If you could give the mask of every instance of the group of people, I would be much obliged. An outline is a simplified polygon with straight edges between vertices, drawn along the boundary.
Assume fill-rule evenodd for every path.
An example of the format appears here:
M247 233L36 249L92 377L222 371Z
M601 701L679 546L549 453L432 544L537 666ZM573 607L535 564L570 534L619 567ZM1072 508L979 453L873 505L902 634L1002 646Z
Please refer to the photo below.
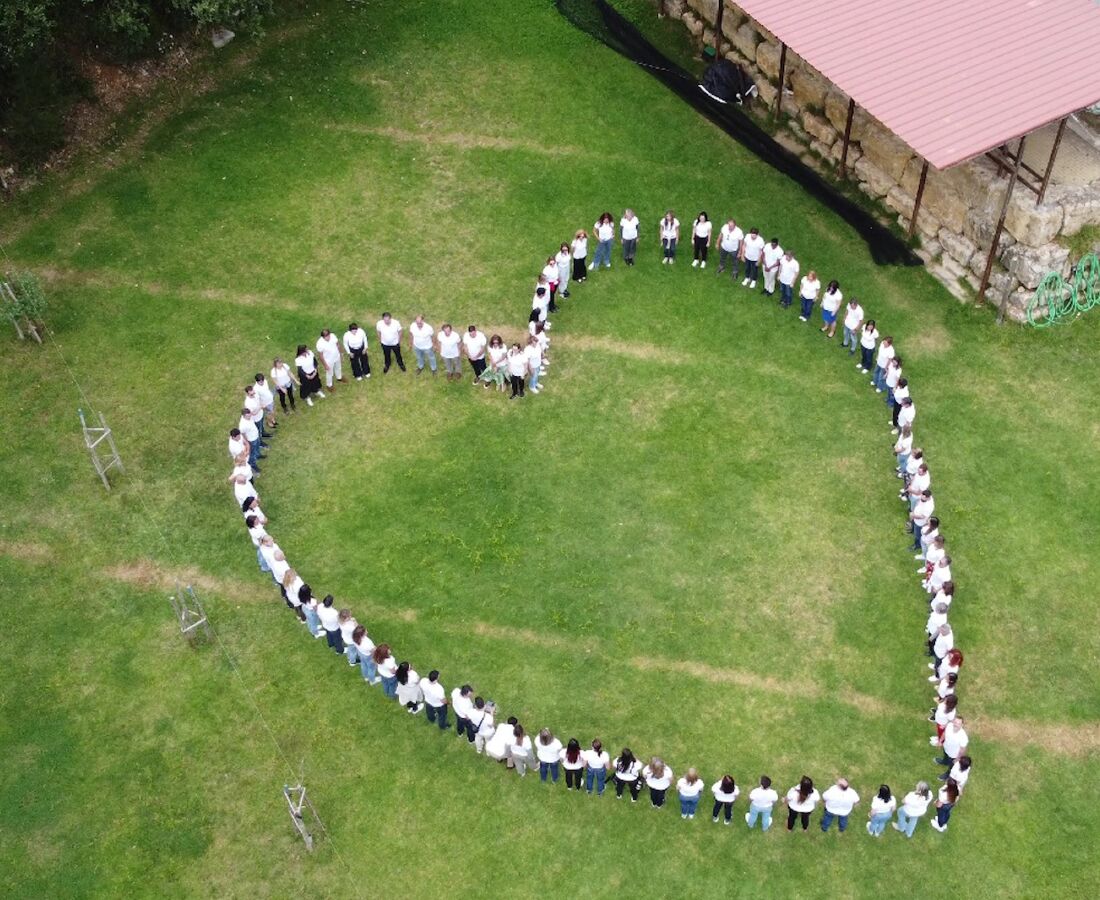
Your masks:
M481 753L523 776L536 768L542 781L557 782L564 771L565 788L601 796L610 782L617 798L637 802L644 786L653 809L662 809L674 784L682 818L693 819L707 784L693 767L677 780L670 766L656 755L644 760L624 746L613 759L600 740L562 739L545 727L532 736L513 715L502 720L494 702L464 683L447 693L435 668L422 677L408 661L399 661L387 643L376 643L348 608L339 608L331 594L319 598L291 565L271 535L254 483L276 427L276 396L284 413L295 409L295 386L308 404L343 380L342 362L346 355L356 381L371 377L366 333L353 321L341 340L324 328L314 351L300 344L295 359L296 372L276 357L269 378L259 372L245 388L239 423L230 431L228 449L234 465L229 477L261 570L271 575L285 603L314 639L322 639L373 687L440 730L449 730L453 713L456 734ZM888 785L880 785L869 803L866 831L878 838L889 824L909 837L930 808L936 809L932 828L944 832L970 775L971 759L957 692L963 657L947 618L956 590L932 492L929 466L922 449L914 445L915 407L892 336L881 334L854 296L844 306L842 347L860 358L856 366L890 409L897 478L922 587L930 604L926 630L934 697L929 717L937 732L929 740L941 752L934 761L945 768L937 793L923 780L898 801ZM569 294L569 283L583 283L597 268L611 268L616 231L611 213L603 213L592 228L597 247L590 263L584 229L549 258L537 279L529 317L527 346L506 347L498 334L487 339L473 324L461 336L447 323L437 332L418 315L408 331L418 373L437 370L436 348L449 379L462 379L460 357L466 356L475 384L512 386L512 397L522 397L526 386L536 394L547 363L549 316ZM821 793L805 775L781 797L765 774L747 794L746 826L769 830L777 803L786 807L786 830L808 830L812 813L822 804L821 831L845 831L861 795L842 777ZM781 307L790 306L800 265L775 237L767 243L753 227L746 235L731 217L719 230L719 276L728 268L732 278L751 290L762 277L764 295L773 295L778 282ZM403 326L387 311L376 325L386 373L394 365L405 372L401 348ZM730 825L741 788L728 772L711 784L712 820ZM630 208L618 221L623 261L629 267L635 264L641 224ZM844 297L835 279L821 296L822 332L832 339ZM670 209L658 225L662 264L674 264L681 225ZM712 233L709 217L702 211L692 224L693 266L705 269ZM821 288L813 270L799 281L802 319L809 322Z

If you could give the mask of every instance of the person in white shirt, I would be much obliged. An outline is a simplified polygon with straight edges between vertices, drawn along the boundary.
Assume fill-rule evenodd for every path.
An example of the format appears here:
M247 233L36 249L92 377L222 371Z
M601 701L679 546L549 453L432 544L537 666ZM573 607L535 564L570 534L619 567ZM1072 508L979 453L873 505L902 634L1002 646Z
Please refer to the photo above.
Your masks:
M279 397L281 408L284 413L294 412L295 406L294 387L298 382L289 366L281 358L277 357L273 359L273 366L270 372L271 378Z
M461 338L458 332L454 330L449 323L444 323L436 337L448 381L461 380Z
M261 441L259 433L247 407L243 406L237 428L248 445L248 462L255 472L259 472L258 460L263 457L261 453Z
M528 372L528 358L525 352L518 343L514 343L507 353L507 370L510 380L512 391L510 399L524 398L525 384L525 379Z
M425 678L420 679L419 686L425 704L426 720L429 724L436 723L441 731L449 729L448 714L448 703L445 689L439 681L439 670L431 670Z
M786 795L785 802L788 808L787 831L793 831L795 822L801 819L802 829L804 833L808 828L810 820L810 815L814 810L820 797L819 792L815 789L812 779L804 775L800 780L799 784L791 788Z
M717 824L723 811L725 816L725 824L728 826L732 824L732 807L741 792L732 775L726 774L712 785L711 789L714 797L714 803L712 811L712 821Z
M234 495L238 505L242 505L248 500L252 498L257 498L257 493L253 485L244 475L233 476L233 485Z
M558 290L558 296L564 299L569 297L568 285L570 278L572 263L572 254L570 245L563 242L554 258L557 265L559 279Z
M864 311L857 299L853 297L849 302L846 308L843 323L843 333L842 348L849 348L849 355L854 355L857 350L859 335L864 317Z
M882 784L876 795L872 800L869 815L869 820L866 826L867 832L874 837L880 837L884 832L886 825L892 818L897 806L897 802L888 785Z
M423 315L417 315L409 330L409 344L415 355L418 375L422 372L427 363L434 377L437 373L437 363L434 348L433 337L435 333L433 327L424 321Z
M604 212L593 226L593 233L597 240L597 245L590 271L596 271L603 264L605 268L611 268L611 257L614 234L614 227L613 218L610 212Z
M921 543L922 551L914 555L914 559L924 559L924 565L916 571L922 575L925 581L929 577L937 564L946 556L945 541L945 536L937 533L929 543L926 534L929 525L925 525L921 533ZM933 600L931 607L935 607L937 601ZM949 602L944 605L949 606ZM931 517L928 522L931 523Z
M933 568L927 579L926 586L927 591L934 596L949 583L953 583L953 579L951 569L951 556L945 555Z
M860 341L861 359L856 368L866 375L871 371L875 348L879 335L875 320L867 320L863 325L860 332Z
M423 695L420 688L420 676L408 661L403 661L398 664L396 672L396 701L411 714L418 714L423 704Z
M557 309L555 301L559 282L559 274L558 265L555 257L550 255L547 259L541 274L540 283L544 277L549 293L549 302L548 307L549 311L553 312Z
M652 757L650 763L643 768L642 776L650 792L651 806L656 809L660 809L665 802L667 790L673 782L674 774L670 768L658 757Z
M956 714L955 718L945 727L941 744L942 756L934 758L934 762L947 767L947 771L940 776L940 781L950 777L950 772L959 758L967 752L969 737L964 727L965 721L962 716Z
M244 402L244 407L248 410L250 418L257 428L260 435L261 445L267 446L266 439L269 435L266 429L266 422L264 412L264 407L255 383L247 384L244 390L245 395Z
M914 540L910 550L915 552L921 550L920 539L921 530L927 524L935 509L935 505L932 492L926 489L921 492L918 499L909 514L909 530L914 536Z
M660 244L662 248L662 264L673 264L675 260L676 250L680 235L680 223L670 208L661 220L658 227Z
M541 344L536 336L530 335L527 341L527 345L524 351L528 361L529 382L528 387L533 394L539 394L542 389L538 381L543 371L543 353Z
M928 656L931 656L935 639L939 632L939 628L948 622L948 604L938 603L940 604L933 604L928 618L926 623L927 645Z
M821 284L814 269L801 278L800 285L800 321L808 322L812 315L813 308L821 290Z
M907 428L900 431L898 438L893 449L896 455L896 474L898 478L903 479L906 477L906 467L913 448L913 437L911 428Z
M555 784L558 780L560 769L560 756L563 746L560 740L556 738L548 728L542 728L535 742L535 751L539 766L540 781L546 782L549 776Z
M579 742L576 738L570 738L560 753L559 756L562 767L565 771L566 790L575 790L580 791L582 787L585 761Z
M849 783L845 778L841 778L821 795L824 806L824 812L820 826L823 833L828 832L834 819L838 821L838 829L842 833L846 830L851 812L860 799L858 793L850 787Z
M495 705L478 696L473 700L473 709L471 715L471 726L473 730L475 751L480 755L485 749L487 743L495 732Z
M712 232L712 225L706 212L701 210L693 224L693 267L705 268Z
M406 371L402 356L400 342L402 331L402 326L400 321L393 318L389 312L384 312L381 319L376 323L376 331L379 336L379 341L383 351L384 361L383 374L387 373L391 366L391 362L395 360L402 373Z
M493 334L490 339L487 348L488 364L481 377L487 389L492 383L497 386L498 391L503 392L505 388L505 382L508 377L508 367L507 362L508 350L499 334Z
M265 377L262 373L256 373L254 377L255 386L254 389L258 399L266 416L266 426L268 429L277 427L277 423L275 419L274 402L274 394L269 385Z
M539 283L536 287L532 298L531 309L531 313L529 317L529 323L546 323L549 307L549 292L545 284Z
M358 627L358 623L349 609L342 609L339 613L339 622L341 641L343 645L343 651L350 667L358 665L358 652L353 640L354 631Z
M366 332L358 326L356 322L351 322L342 339L343 347L349 358L353 375L356 380L361 380L365 377L369 379L371 374L368 353L368 342Z
M821 310L823 325L820 330L830 339L834 337L836 331L838 312L843 302L843 295L840 289L839 282L834 279L829 283L821 300Z
M741 244L744 238L744 233L732 217L720 228L719 241L719 266L717 270L718 276L723 273L728 262L729 262L732 280L736 281L740 274L740 254Z
M746 276L741 285L751 289L755 288L759 275L760 260L765 246L765 240L760 236L757 228L751 228L749 233L743 240L741 246L741 258L745 263Z
M316 347L325 371L326 385L330 390L334 390L334 379L343 383L345 379L342 375L342 357L340 344L336 337L329 329L325 328L321 332Z
M314 354L302 343L297 347L295 362L297 369L300 388L300 397L305 400L309 406L313 406L312 398L314 394L323 400L325 396L321 387L321 383Z
M928 665L934 671L938 671L941 663L948 653L954 646L954 635L949 623L945 622L938 629L931 644L934 661Z
M248 441L244 439L240 429L235 427L229 431L228 450L230 457L235 460L243 454L247 460L250 454L250 445Z
M937 734L929 741L934 746L941 746L946 727L957 718L958 695L952 692L938 703L931 718L937 729Z
M362 676L368 686L373 686L380 681L377 672L377 668L373 657L376 647L364 625L359 624L353 631L352 640L356 648Z
M465 684L453 689L451 693L451 706L456 719L456 733L459 737L466 736L468 743L474 743L476 733L471 720L474 713L473 701L474 697L472 685Z
M904 797L901 805L897 811L897 822L893 823L894 829L904 833L908 838L912 837L920 818L924 816L932 800L932 795L927 783L923 781L917 783L915 789Z
M271 572L271 569L260 549L260 543L263 537L268 535L262 523L261 524L255 516L248 516L245 521L248 532L256 550L257 556L257 561L261 572Z
M576 233L570 246L572 261L572 280L578 283L583 283L586 279L588 268L587 263L588 241L587 231L580 229ZM567 297L567 291L562 295Z
M758 817L761 822L761 829L765 832L771 827L772 811L779 798L778 792L773 789L770 777L765 775L760 778L759 786L753 789L749 795L749 810L745 815L746 823L750 829L754 828Z
M334 652L342 654L344 650L341 634L339 616L339 611L334 605L334 596L330 594L325 596L317 611L319 620L326 633L327 644Z
M911 511L917 506L926 491L930 491L931 481L930 471L926 463L922 461L917 463L916 468L898 498L908 502ZM923 460L923 452L922 450L920 459Z
M945 832L948 828L948 824L953 808L959 799L960 793L959 787L953 779L948 778L945 784L940 789L935 803L936 819L929 824L933 829L941 833Z
M970 756L963 753L955 761L948 775L949 778L955 781L960 792L963 790L970 776L972 761Z
M616 795L617 799L622 799L624 788L629 788L632 801L636 803L640 792L641 785L639 779L642 767L629 748L624 748L613 763L613 773L615 781Z
M793 287L800 271L800 264L787 249L779 261L778 274L778 279L780 290L780 306L785 309L790 307L793 301Z
M527 771L531 764L532 744L531 738L526 734L522 726L517 723L514 727L514 735L508 750L508 766L516 770L521 777L525 777Z
M504 761L510 768L509 752L514 740L515 730L519 723L515 716L510 716L505 722L496 727L484 745L485 755L496 761Z
M882 393L886 388L886 375L888 364L896 355L892 336L887 335L880 341L875 359L875 366L872 374L871 385L875 387L876 393Z
M318 610L320 605L317 599L313 594L310 586L299 579L285 587L289 596L295 586L297 590L297 597L301 604L301 608L306 620L307 627L316 639L324 638L326 634L325 630L320 624Z
M474 373L473 384L479 383L486 368L486 353L488 340L484 334L478 330L476 325L471 324L467 327L467 332L462 335L462 347ZM488 381L484 386L488 388Z
M893 359L889 360L886 368L885 381L886 388L885 392L884 403L891 409L894 407L895 403L893 394L902 378L902 361L901 357L896 355ZM894 421L893 416L891 421Z
M586 769L585 776L586 791L590 795L596 790L597 795L601 796L605 788L607 773L611 765L609 754L603 750L602 743L599 739L594 739L591 743L590 748L584 751L582 755Z
M949 651L935 671L928 679L931 683L936 683L952 673L958 674L964 661L962 652L956 647Z
M705 786L696 769L692 767L688 769L685 775L677 781L677 790L680 803L682 819L693 819L699 802L700 796Z
M378 677L381 678L383 695L391 699L395 699L397 682L396 678L397 664L388 644L383 643L376 646L373 656Z
M909 397L906 397L900 401L900 406L896 408L896 423L892 433L896 434L899 429L907 425L912 426L915 420L916 410L913 400Z
M766 297L774 295L780 262L785 252L779 243L778 238L774 237L764 248L762 257L764 286L762 291Z
M627 207L620 222L620 237L622 245L622 255L626 266L634 266L640 227L640 221L632 209Z

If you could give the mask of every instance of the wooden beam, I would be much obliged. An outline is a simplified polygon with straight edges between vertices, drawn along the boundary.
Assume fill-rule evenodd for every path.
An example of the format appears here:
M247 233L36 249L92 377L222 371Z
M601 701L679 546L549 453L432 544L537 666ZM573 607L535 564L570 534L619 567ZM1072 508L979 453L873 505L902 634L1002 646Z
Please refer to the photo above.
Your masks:
M779 72L779 81L774 110L773 117L777 119L781 110L785 82L786 58L787 54L787 45L782 42Z
M848 105L846 121L843 139L843 146L842 155L840 163L840 177L843 179L847 177L847 160L850 143L850 138L855 106L854 99L850 99Z
M920 209L927 178L929 163L925 160L922 167L919 183L914 202L914 207L908 231L908 236L912 237L916 229L917 219Z
M1018 176L1020 163L1022 159L1026 136L1020 139L1017 152L1016 161L1011 171L1008 184L1001 207L999 216L978 292L977 305L984 304L985 293L988 287L991 271L1003 230L1008 208ZM1004 301L1003 299L998 316L998 321L1003 321L1004 313Z
M717 60L721 55L722 30L725 2L725 0L718 0L718 3L715 26L715 54Z
M1068 119L1068 116L1062 119L1059 125L1044 174L1043 175L1040 189L1037 196L1036 205L1041 205L1044 199L1049 183L1056 158Z

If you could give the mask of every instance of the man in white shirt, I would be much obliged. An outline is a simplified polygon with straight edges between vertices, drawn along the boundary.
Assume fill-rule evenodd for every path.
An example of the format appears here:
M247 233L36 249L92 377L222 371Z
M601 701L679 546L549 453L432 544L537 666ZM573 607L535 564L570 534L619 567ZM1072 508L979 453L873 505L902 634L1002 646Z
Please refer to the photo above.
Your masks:
M774 295L780 262L785 252L779 243L778 238L773 238L769 244L763 248L763 263L764 295L769 296Z
M854 355L857 351L861 334L860 330L863 322L864 312L861 306L856 299L852 298L845 309L845 315L843 323L843 336L842 347L850 348L850 355Z
M264 438L267 437L264 421L263 405L253 383L246 386L244 390L245 395L244 406L248 411L251 419L257 428L261 447L269 446Z
M783 308L788 308L793 300L793 287L800 271L800 265L789 250L784 253L779 262L778 271L781 299L780 303Z
M957 716L954 720L945 727L943 738L941 746L943 753L942 757L934 757L934 762L948 767L948 771L938 776L940 780L946 780L957 759L966 753L969 739L964 727L964 720L962 716Z
M401 322L393 318L389 312L384 312L381 319L375 324L384 356L384 363L383 374L387 373L391 366L391 362L394 358L398 366L403 373L407 370L402 358L400 343L402 328Z
M422 315L417 315L413 323L410 327L410 347L413 351L416 359L418 376L422 371L427 363L434 377L437 373L437 363L433 342L434 330L431 325L425 322Z
M358 327L357 322L351 322L342 339L343 347L350 359L353 375L358 381L364 378L370 378L370 367L367 350L368 346L366 332Z
M475 737L475 751L480 755L486 748L486 744L495 735L495 705L490 701L486 701L480 697L476 697L474 701L474 708L471 718L471 724L474 729Z
M261 471L256 463L258 459L263 458L260 453L261 446L259 433L248 408L244 407L242 411L238 426L240 432L249 445L249 453L248 462L255 472Z
M633 210L627 208L620 222L620 231L623 258L626 266L633 266L636 254L640 223Z
M751 228L749 234L743 239L741 247L741 257L746 263L746 277L741 284L751 289L755 288L759 274L760 259L765 245L764 239L760 236L757 228Z
M268 428L273 428L277 427L274 412L274 394L269 385L265 377L262 373L257 373L254 377L254 388L256 396L260 403L265 417L266 424Z
M445 689L439 682L439 670L432 670L427 677L421 679L419 684L425 701L425 709L428 723L437 723L440 730L445 730L449 728L449 724L447 720L447 699Z
M469 684L465 684L452 690L451 695L451 707L454 712L456 720L456 732L458 736L466 736L470 744L474 742L476 732L471 721L474 712L473 697L473 689Z
M486 368L485 355L488 341L485 335L479 331L476 325L471 324L462 338L463 348L474 372L473 384L477 384ZM488 388L490 384L486 383L484 387Z
M316 344L316 349L325 371L326 381L326 388L334 390L334 379L345 383L342 373L342 357L339 340L326 328L321 331L320 336Z
M954 646L954 636L950 624L946 621L938 627L938 629L931 642L931 650L934 662L929 666L937 673L943 659Z
M907 397L900 402L897 413L897 427L894 432L906 426L912 427L915 420L915 405L911 398Z
M244 475L236 475L232 479L234 494L237 503L239 507L243 507L244 502L249 499L258 496L253 484Z
M846 830L851 812L860 799L858 793L850 787L847 779L841 778L822 794L825 810L821 822L821 832L828 832L834 818L838 821L838 829L842 833Z
M232 428L229 433L229 438L228 445L229 455L235 460L243 453L248 453L250 447L249 442L245 440L239 428Z
M916 469L908 481L903 498L909 502L911 511L916 506L924 492L930 489L931 476L927 464L922 461L918 463Z
M934 646L940 630L942 626L948 624L948 611L949 607L943 603L937 603L933 608L928 618L926 625L926 631L928 635L928 656L934 655Z
M719 242L719 265L717 271L718 276L722 274L728 260L731 268L731 277L734 281L739 277L740 265L740 253L741 243L744 237L743 231L737 225L734 219L730 218L720 229Z

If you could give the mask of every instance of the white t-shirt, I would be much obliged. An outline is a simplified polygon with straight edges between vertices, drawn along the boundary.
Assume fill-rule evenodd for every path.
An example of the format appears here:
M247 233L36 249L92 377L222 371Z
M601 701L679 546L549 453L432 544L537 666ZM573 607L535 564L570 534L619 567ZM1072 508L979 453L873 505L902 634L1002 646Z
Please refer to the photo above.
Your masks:
M471 335L468 331L462 335L462 342L468 357L474 360L481 359L484 357L487 344L487 338L482 332L476 331Z
M273 405L274 401L274 396L266 381L260 382L256 382L254 389L257 397L262 405L265 409Z
M844 320L844 326L850 329L856 328L863 321L864 312L861 306L857 303L853 304L849 304L846 310L846 314Z
M595 223L593 230L597 238L600 242L612 240L614 236L614 227L611 222Z
M438 681L432 682L429 678L425 677L420 680L419 685L426 703L434 708L438 708L445 705L446 695L444 687Z
M581 757L588 768L595 769L606 768L610 763L610 759L609 754L605 751L596 752L594 748L590 748L581 752Z
M666 218L662 218L659 226L661 239L671 239L676 238L680 224L677 218L673 218L670 223Z
M451 706L456 718L469 719L473 713L474 709L472 701L469 696L463 696L461 686L452 690L451 695Z
M576 760L571 762L568 757L568 753L567 749L563 748L559 756L561 762L564 768L573 771L577 771L585 767L586 763L584 756L584 751L578 751Z
M883 800L876 794L871 803L871 814L877 816L892 814L896 808L896 799L892 796L887 800Z
M290 568L290 563L286 560L285 555L282 560L273 557L268 561L271 569L271 573L276 582L281 584L283 579ZM290 601L293 606L301 606L296 594L290 596Z
M239 420L238 425L238 429L249 443L255 443L259 438L258 430L254 422L249 418L242 416Z
M888 362L895 357L895 350L892 343L888 344L884 341L880 342L876 359L876 363L881 369L886 369Z
M712 232L713 223L709 221L695 221L693 228L693 233L695 237L702 239L709 239Z
M759 234L751 233L745 237L743 243L744 256L745 260L752 262L757 262L760 258L766 242Z
M663 772L659 777L655 775L650 766L643 767L642 774L647 786L656 790L660 790L667 789L672 783L674 776L673 771L667 765L663 768Z
M689 798L699 796L704 789L705 785L702 779L697 777L694 782L689 782L686 777L681 777L677 782L677 790L680 795Z
M527 345L524 351L532 371L541 367L543 354L542 347L537 343Z
M343 641L347 644L353 643L352 636L356 627L358 627L357 621L352 617L345 621L340 622L340 628Z
M823 793L822 798L827 812L837 816L848 816L860 799L858 793L852 788L843 789L838 785L834 784Z
M587 255L587 238L575 238L571 244L572 252L573 259L584 259Z
M779 264L779 282L784 285L792 287L800 271L800 265L796 259L784 255Z
M769 269L777 267L785 252L781 245L774 246L769 243L763 248L763 260L765 269Z
M365 632L364 633L356 644L357 649L361 655L369 657L375 651L375 644Z
M427 322L417 323L414 321L409 330L413 338L413 345L415 349L426 350L432 349L432 338L435 332L433 328Z
M803 800L799 800L799 790L798 786L794 786L788 792L786 796L788 802L789 808L797 812L804 812L808 813L814 810L821 794L815 789Z
M933 611L929 616L926 625L927 634L931 637L937 634L940 627L948 622L948 617L947 613L940 613Z
M397 666L397 661L391 654L381 662L377 664L377 672L380 677L390 678L396 676ZM322 607L318 607L319 612Z
M630 766L624 770L620 770L620 758L615 758L613 765L615 777L622 781L633 781L637 780L641 771L641 763L636 759L632 762Z
M919 817L925 814L929 805L932 801L931 792L927 797L923 797L915 792L910 792L903 797L902 807L907 816L912 817Z
M231 458L235 459L246 450L246 443L242 436L237 438L230 437L228 443L228 451Z
M251 483L246 481L242 484L238 483L234 483L233 488L235 497L239 506L243 504L246 499L257 496L255 489Z
M300 596L300 589L304 586L304 582L301 577L296 575L290 585L285 588L286 593L289 600L294 607L299 607L303 604ZM313 602L313 608L316 609L316 599Z
M735 225L731 228L729 223L725 223L720 230L720 243L721 249L730 252L737 252L744 237L744 234L741 228Z
M273 367L270 372L272 379L278 388L285 389L292 384L292 380L289 368L285 364L281 366Z
M919 494L930 487L931 477L930 472L926 470L923 474L919 472L919 463L918 470L913 476L910 481L910 491L916 493L919 497Z
M920 500L913 509L911 514L913 522L918 526L923 527L927 522L929 517L933 514L934 508L934 500L930 498L927 500Z
M242 475L247 479L251 479L253 476L253 471L250 465L246 462L239 465L235 465L230 476L234 478Z
M390 322L387 324L384 319L378 321L376 325L376 330L379 335L380 343L390 346L399 344L400 340L401 325L400 321L391 317Z
M258 523L247 530L255 547L259 547L261 539L267 535L266 530L262 524Z
M896 365L892 365L887 368L886 381L887 387L892 390L896 389L899 380L900 380L902 371L900 366Z
M559 272L559 278L568 278L571 255L569 251L559 251L555 256Z
M779 799L778 793L772 788L766 788L759 786L750 791L749 800L750 804L760 810L770 810Z
M552 262L545 265L542 273L546 278L548 284L556 284L559 279L559 269L556 262Z
M521 740L517 742L513 739L511 746L511 753L513 757L518 757L523 758L529 756L532 749L532 742L530 737L525 734Z
M805 276L801 279L800 286L800 297L809 300L816 300L819 294L821 287L820 280L816 278L811 279L809 276Z
M343 336L343 345L346 352L350 355L354 351L365 350L367 347L367 339L366 332L362 329L358 328L353 331L351 330L346 331Z
M318 617L320 622L326 631L335 631L339 629L339 611L333 606L320 605L317 610Z
M316 360L314 354L307 349L304 353L296 357L295 362L305 375L310 376L316 373Z
M944 658L949 651L954 647L954 632L949 630L947 634L939 634L935 639L933 646L933 652L937 658Z
M253 393L245 395L244 407L250 411L253 421L257 421L261 415L263 404L255 388L253 388Z
M637 239L639 231L639 219L635 216L629 219L624 217L620 220L621 236L622 240L633 240Z
M732 791L727 793L722 790L722 781L720 780L713 784L711 789L714 797L717 802L734 802L739 796L740 792L740 788L735 785Z
M963 727L956 729L950 727L945 730L943 742L943 749L945 754L952 759L957 759L968 746L968 735Z
M971 767L963 770L957 761L953 764L949 774L949 777L955 780L961 793L970 775Z
M935 724L941 727L946 727L950 722L954 721L957 715L957 709L947 710L945 704L941 703L937 705L934 717Z
M528 369L528 359L525 353L522 351L517 352L509 351L507 359L508 371L511 376L522 376L526 374Z
M832 292L826 291L821 300L821 306L823 310L835 314L838 310L843 301L843 293L838 289Z
M553 763L559 761L561 751L563 750L563 746L560 740L555 737L548 744L544 744L540 738L535 741L535 749L537 757L540 762Z
M911 404L901 409L898 415L898 425L899 429L907 425L911 426L915 419L916 410L915 403Z
M332 366L340 356L338 339L330 332L329 338L320 337L317 342L316 347L322 358L328 366Z
M861 332L860 343L861 347L868 349L873 349L878 339L878 332L876 328L870 328L864 327Z
M452 329L449 334L443 330L439 332L438 338L441 356L446 359L458 358L460 355L460 348L461 338L458 332Z
M899 438L894 447L895 453L902 454L907 454L911 452L913 443L913 437L912 432L908 434L900 434Z

